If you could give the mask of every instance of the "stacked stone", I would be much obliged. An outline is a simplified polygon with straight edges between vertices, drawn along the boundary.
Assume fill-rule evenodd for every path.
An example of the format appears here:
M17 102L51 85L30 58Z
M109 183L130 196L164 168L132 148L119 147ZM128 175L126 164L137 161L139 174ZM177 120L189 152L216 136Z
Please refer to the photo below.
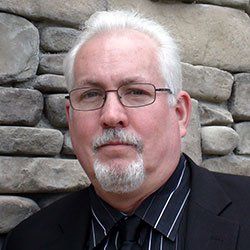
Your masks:
M85 20L96 11L110 9L136 9L148 17L153 17L165 26L176 39L180 48L183 70L183 87L191 94L193 105L192 117L187 136L183 140L183 151L190 155L198 164L213 170L245 175L250 175L250 107L247 100L250 95L250 22L248 14L250 9L248 0L227 1L217 0L184 1L116 0L92 0L88 1L72 0L35 1L31 0L0 0L0 171L0 234L6 233L18 223L33 213L69 192L85 187L89 182L75 156L71 144L65 114L65 96L67 92L65 80L62 74L62 60L79 33L78 27L83 26Z

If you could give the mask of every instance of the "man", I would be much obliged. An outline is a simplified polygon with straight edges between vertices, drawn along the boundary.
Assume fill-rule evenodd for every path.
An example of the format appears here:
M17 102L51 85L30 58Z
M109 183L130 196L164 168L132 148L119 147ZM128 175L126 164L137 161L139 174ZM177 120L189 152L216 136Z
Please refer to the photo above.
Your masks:
M181 153L181 137L185 136L191 110L190 96L181 89L181 76L180 63L175 44L167 32L157 23L140 17L134 13L118 11L96 13L90 18L82 35L65 60L65 74L69 88L69 96L66 105L67 116L71 138L75 153L92 184L89 188L70 195L42 210L22 223L8 235L4 250L33 250L128 249L160 249L217 250L250 249L250 220L247 212L250 202L248 191L250 184L248 177L239 177L209 172L196 166L188 157Z

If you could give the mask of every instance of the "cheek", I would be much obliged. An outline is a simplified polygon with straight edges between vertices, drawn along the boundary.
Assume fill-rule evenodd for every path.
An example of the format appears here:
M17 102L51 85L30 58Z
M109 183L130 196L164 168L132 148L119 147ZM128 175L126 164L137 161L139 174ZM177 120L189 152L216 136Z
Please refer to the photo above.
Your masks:
M95 136L96 130L94 126L93 119L87 119L87 118L80 115L74 115L72 113L72 117L69 123L69 127L71 138L72 143L74 148L76 152L84 150L85 152L86 150L85 149L91 148L92 141L94 136Z
M147 116L143 117L141 123L143 126L140 131L143 131L143 135L141 135L145 144L145 150L148 151L144 153L150 153L150 151L158 151L157 155L166 154L166 151L168 151L175 147L175 145L180 139L178 123L176 117L173 113L169 112L152 112Z

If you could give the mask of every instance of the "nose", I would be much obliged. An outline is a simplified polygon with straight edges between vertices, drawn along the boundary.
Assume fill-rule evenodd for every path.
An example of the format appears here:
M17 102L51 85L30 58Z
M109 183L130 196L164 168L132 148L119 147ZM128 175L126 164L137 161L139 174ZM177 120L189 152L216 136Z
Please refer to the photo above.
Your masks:
M122 105L116 92L108 92L106 96L106 100L104 106L102 107L100 120L102 128L122 128L128 126L129 122L126 108Z

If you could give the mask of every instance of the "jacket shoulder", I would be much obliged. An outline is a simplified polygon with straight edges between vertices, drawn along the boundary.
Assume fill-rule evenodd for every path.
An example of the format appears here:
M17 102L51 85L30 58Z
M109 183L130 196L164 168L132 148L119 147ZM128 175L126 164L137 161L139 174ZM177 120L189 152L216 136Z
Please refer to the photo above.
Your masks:
M204 201L204 195L208 199L216 201L220 203L222 197L226 199L228 204L220 213L221 216L234 219L241 224L250 225L249 208L250 210L250 177L248 176L235 175L226 173L215 172L196 165L194 162L190 161L192 181L192 185L195 190L193 190L199 197L203 196ZM219 192L221 198L216 200L219 196Z
M63 229L61 225L66 224L72 223L74 221L83 221L88 218L89 214L90 208L88 193L87 189L85 189L80 191L69 194L37 212L23 221L18 225L8 234L4 245L3 250L16 249L18 245L22 248L18 248L20 249L30 250L35 248L31 248L37 243L37 247L41 241L46 239L47 241L51 240L52 241L58 236L62 233Z

